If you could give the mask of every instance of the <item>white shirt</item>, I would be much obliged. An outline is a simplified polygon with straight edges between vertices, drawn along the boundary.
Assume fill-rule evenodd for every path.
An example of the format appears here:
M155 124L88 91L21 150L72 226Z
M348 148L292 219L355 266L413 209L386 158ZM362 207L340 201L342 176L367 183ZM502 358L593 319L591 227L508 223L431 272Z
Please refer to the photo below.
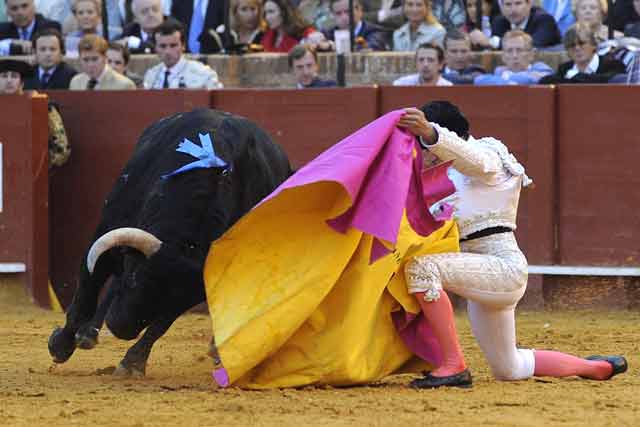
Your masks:
M425 84L422 79L419 73L401 77L393 81L393 86L417 86ZM453 84L449 81L444 78L440 75L435 85L436 86L452 86Z
M588 64L583 73L588 74L595 74L599 66L599 56L596 54L594 54L591 60ZM569 79L573 78L576 75L581 72L578 68L576 64L574 63L573 67L568 70L565 75L566 78Z

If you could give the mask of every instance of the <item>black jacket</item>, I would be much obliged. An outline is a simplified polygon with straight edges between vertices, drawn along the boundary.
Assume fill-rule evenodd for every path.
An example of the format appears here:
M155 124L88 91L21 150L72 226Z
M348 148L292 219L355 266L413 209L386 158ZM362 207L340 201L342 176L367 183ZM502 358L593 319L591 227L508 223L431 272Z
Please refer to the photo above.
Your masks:
M137 54L154 53L155 42L153 38L153 34L148 34L148 39L142 42L142 36L140 24L132 22L124 26L122 34L119 38L124 38L132 36L140 39L142 44L137 48L129 48L130 54Z
M201 53L212 53L219 52L220 48L214 37L210 35L209 31L215 31L221 24L225 24L225 14L224 5L226 2L218 0L209 0L206 13L203 31L199 37L201 45L200 49ZM193 8L194 4L193 0L172 1L171 15L185 25L185 38L188 42L190 25L193 12ZM220 36L225 47L233 44L227 28L226 33Z
M323 80L319 78L315 78L311 83L310 85L304 87L307 88L321 88L336 87L337 85L336 81L330 80Z
M57 22L46 18L40 14L36 14L35 19L35 25L31 35L31 41L37 32L45 28L54 28L61 32L61 25ZM0 23L0 40L7 39L20 39L20 38L17 26L12 22ZM20 55L24 53L20 47L12 44L10 50L10 55Z
M366 46L357 43L355 50L358 51L364 48L368 48L377 51L383 51L387 50L391 39L390 35L391 33L382 27L363 20L362 25L355 38L362 37L366 42ZM335 27L334 28L325 32L325 37L330 40L334 40L334 31L339 28Z
M39 74L37 68L33 76L25 80L24 88L31 90L65 90L69 89L70 81L78 72L71 66L62 61L56 68L54 72L48 81L47 85L42 85L42 83L39 79Z
M625 67L623 63L617 60L612 60L603 56L599 56L599 65L596 73L592 74L579 73L569 79L565 77L566 73L574 66L574 61L569 61L564 63L559 66L556 73L543 77L538 84L556 84L603 83L607 83L614 75L625 73Z
M529 34L533 39L533 43L535 47L544 47L551 46L561 43L561 37L560 32L554 18L542 9L535 6L531 8L529 19L525 28L525 32ZM492 35L502 38L507 31L511 30L511 23L503 16L499 16L494 19L492 23Z

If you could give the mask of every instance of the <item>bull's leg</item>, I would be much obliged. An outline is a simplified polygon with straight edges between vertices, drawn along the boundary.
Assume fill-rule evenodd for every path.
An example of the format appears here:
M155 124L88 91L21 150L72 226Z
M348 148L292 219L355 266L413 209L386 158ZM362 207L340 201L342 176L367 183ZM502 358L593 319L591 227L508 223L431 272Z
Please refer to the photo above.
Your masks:
M95 314L91 320L80 327L75 334L76 347L87 350L94 348L98 343L98 338L99 332L103 325L105 317L113 300L116 293L114 283L108 289L106 294L98 306Z
M51 335L48 342L49 351L55 363L64 363L69 359L75 350L76 346L76 341L75 334L81 327L92 319L96 312L96 308L100 291L113 270L113 261L111 257L107 256L103 256L97 264L94 274L90 275L84 265L81 269L81 277L80 282L66 316L66 325L62 328L56 328Z
M132 376L135 377L143 377L145 374L147 361L154 343L163 336L173 323L179 316L165 317L154 321L146 330L143 335L128 351L112 375L126 377Z
M139 340L129 349L117 368L113 374L117 376L134 376L141 377L145 375L147 362L152 348L154 344L170 327L178 317L191 308L205 300L204 284L202 283L192 292L188 292L178 295L172 300L175 305L173 310L169 313L153 321Z

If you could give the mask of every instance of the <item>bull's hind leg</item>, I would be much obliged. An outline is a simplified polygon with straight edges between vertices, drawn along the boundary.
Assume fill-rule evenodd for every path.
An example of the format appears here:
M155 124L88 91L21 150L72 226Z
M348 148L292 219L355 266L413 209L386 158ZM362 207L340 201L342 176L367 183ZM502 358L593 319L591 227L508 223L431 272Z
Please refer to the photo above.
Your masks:
M89 274L84 263L81 269L81 274L80 283L74 295L73 301L68 310L66 316L66 322L64 328L56 328L52 333L48 341L48 348L54 362L59 363L64 363L69 359L76 349L76 334L81 327L90 322L96 314L99 293L107 279L112 273L112 257L103 256L99 261L93 275Z

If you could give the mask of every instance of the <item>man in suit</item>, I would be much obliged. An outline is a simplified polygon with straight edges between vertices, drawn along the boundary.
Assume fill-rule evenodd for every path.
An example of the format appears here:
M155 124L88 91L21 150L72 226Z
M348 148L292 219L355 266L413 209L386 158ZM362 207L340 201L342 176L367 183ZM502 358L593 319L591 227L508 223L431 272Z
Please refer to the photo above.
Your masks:
M184 0L182 1L173 1L170 14L184 24L186 28L187 44L188 51L192 53L213 53L222 51L225 47L233 44L230 35L228 26L227 24L221 33L216 32L221 25L226 23L225 14L229 15L225 8L225 1L217 0Z
M153 33L158 26L163 22L165 18L163 14L161 0L133 0L131 6L134 17L134 22L127 24L123 31L122 38L126 40L126 44L131 54L154 53L154 44Z
M184 54L185 46L185 30L182 23L172 18L168 18L154 31L155 47L156 51L162 62L146 71L144 78L143 85L145 89L174 89L178 88L201 89L218 89L223 87L215 70L208 66L198 61L187 59Z
M34 0L5 0L8 15L11 19L11 22L0 23L0 56L5 55L20 55L32 53L32 41L35 34L42 29L53 27L60 31L61 27L59 23L47 19L43 16L35 12Z
M354 0L353 5L355 49L357 51L364 49L370 49L376 51L382 51L387 50L389 34L381 27L366 21L362 19L364 11L362 7L361 0ZM349 0L331 0L330 6L336 26L325 33L325 37L329 40L334 41L334 30L349 30ZM330 49L335 51L335 48Z
M79 43L78 48L81 67L83 72L73 77L70 84L70 90L129 90L137 88L133 81L115 71L107 65L107 60L106 53L108 49L108 44L106 40L99 36L94 34L90 34L83 37Z
M454 29L449 31L445 37L444 41L445 53L445 61L446 65L443 72L443 77L455 85L460 84L472 84L475 77L487 72L480 66L472 63L473 59L472 54L472 45L471 40L468 34Z
M318 71L317 54L312 48L307 45L297 45L289 52L288 57L289 66L293 73L296 80L296 85L298 89L315 88L336 87L336 82L332 80L323 80L318 77Z
M53 28L45 28L37 33L34 37L33 44L37 66L35 75L25 80L25 89L36 90L41 89L46 90L57 89L68 90L72 78L78 73L75 69L63 61L64 49L64 45L61 33L57 30Z
M561 43L561 37L559 29L555 20L552 16L539 7L532 6L532 0L502 0L501 7L503 16L499 16L494 19L492 25L492 34L490 38L481 33L477 32L472 36L472 42L476 45L482 46L488 48L499 49L501 46L501 40L505 33L510 30L521 30L529 34L533 39L534 47L539 48L553 46Z

